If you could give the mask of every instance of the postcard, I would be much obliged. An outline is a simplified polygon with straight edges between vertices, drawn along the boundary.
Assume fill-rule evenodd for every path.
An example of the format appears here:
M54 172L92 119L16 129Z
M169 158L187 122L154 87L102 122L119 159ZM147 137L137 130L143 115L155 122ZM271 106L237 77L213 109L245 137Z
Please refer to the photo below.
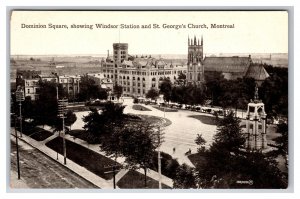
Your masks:
M210 189L240 189L244 190L261 189L287 189L289 185L289 166L288 69L289 11L267 10L247 11L143 10L12 10L10 17L10 125L10 157L9 186L11 191L22 189L95 189L118 191L127 189L158 190L169 191L174 189L200 191Z

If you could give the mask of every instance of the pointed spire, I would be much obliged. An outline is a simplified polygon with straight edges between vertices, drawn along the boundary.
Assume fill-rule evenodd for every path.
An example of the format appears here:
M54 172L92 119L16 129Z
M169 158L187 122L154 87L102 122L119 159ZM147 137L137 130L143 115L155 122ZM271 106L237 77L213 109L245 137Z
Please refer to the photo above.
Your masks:
M203 46L203 35L201 35L201 46Z
M190 39L188 35L188 44L190 47Z
M107 58L109 58L109 50L107 50Z
M259 102L258 89L258 87L256 83L255 90L254 101L255 103Z
M197 43L196 39L196 36L194 36L194 45L197 45L196 41Z
M199 40L198 38L198 47L200 45Z

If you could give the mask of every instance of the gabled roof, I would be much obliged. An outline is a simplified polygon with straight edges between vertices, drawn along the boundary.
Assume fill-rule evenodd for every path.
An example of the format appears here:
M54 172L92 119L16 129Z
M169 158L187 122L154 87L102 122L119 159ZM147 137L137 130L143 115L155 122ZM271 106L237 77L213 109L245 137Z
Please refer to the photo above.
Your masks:
M242 57L235 56L231 57L206 57L203 62L205 71L216 71L226 73L241 73L245 74L246 73L251 62L251 57Z
M264 65L258 64L260 65L256 64L251 64L248 69L245 76L249 78L254 78L256 80L262 80L262 81L269 77L269 75L263 66Z
M122 63L122 65L124 65L132 67L134 66L132 61L124 60Z

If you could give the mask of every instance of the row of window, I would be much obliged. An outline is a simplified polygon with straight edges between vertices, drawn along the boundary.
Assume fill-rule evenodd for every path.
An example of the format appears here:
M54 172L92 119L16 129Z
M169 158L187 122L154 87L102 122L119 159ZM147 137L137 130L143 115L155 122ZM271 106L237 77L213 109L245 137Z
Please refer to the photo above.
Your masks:
M137 90L137 94L141 94L142 95L146 93L145 90L146 89L141 89L137 88L139 89L132 88L132 92L135 93ZM130 92L131 91L130 87L123 87L123 91L126 92Z
M130 82L128 82L124 81L123 84L121 80L119 83L121 85L126 85L130 86ZM136 84L136 82L134 82L133 81L132 86L136 86L137 85L139 87L142 85L139 83ZM145 87L145 83L143 83L142 86ZM154 86L155 88L155 84L154 82ZM153 84L152 83L152 85L153 85Z

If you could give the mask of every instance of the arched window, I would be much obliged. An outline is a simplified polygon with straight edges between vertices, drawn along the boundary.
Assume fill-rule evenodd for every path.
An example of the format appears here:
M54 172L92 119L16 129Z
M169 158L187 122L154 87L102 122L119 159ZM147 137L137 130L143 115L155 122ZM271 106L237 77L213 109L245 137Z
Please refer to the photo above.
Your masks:
M140 81L140 78L138 76L137 80Z
M125 76L123 76L123 79L125 79Z
M156 78L152 78L152 81L156 81Z
M135 77L131 78L134 80L135 80Z
M142 81L145 81L145 78L142 78Z

